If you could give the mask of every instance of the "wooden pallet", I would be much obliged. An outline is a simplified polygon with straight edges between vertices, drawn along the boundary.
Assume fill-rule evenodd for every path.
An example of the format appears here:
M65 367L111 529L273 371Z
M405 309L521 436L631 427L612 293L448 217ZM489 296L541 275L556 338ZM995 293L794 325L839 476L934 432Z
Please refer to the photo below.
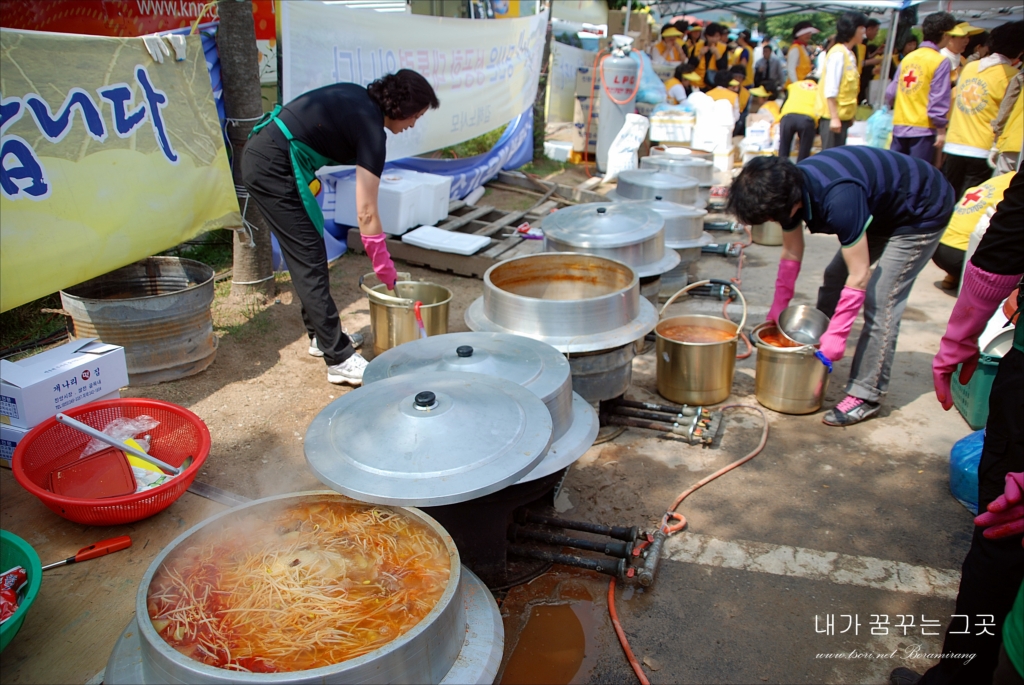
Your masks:
M499 183L537 196L537 201L527 210L507 212L488 205L470 206L461 201L452 201L449 206L449 216L437 228L491 238L490 244L473 255L460 255L423 248L405 243L397 236L388 236L386 243L392 258L409 264L469 277L482 278L487 269L497 262L542 250L543 240L526 240L515 234L516 227L526 221L536 226L551 210L563 205L605 199L600 195L587 189L542 181L516 172L500 172ZM348 247L359 253L365 252L357 228L350 228L348 235Z

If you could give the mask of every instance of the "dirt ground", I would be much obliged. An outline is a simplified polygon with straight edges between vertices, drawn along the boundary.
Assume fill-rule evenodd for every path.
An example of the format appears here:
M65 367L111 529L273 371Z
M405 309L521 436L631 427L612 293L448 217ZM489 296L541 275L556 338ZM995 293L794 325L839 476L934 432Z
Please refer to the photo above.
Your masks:
M933 286L941 274L930 265L917 281L905 316L890 393L880 417L847 429L826 428L818 413L794 417L767 411L771 431L767 449L752 462L696 493L682 508L691 526L666 553L657 583L650 591L620 590L618 606L624 628L653 682L882 682L890 669L906 663L921 669L931 663L910 653L887 660L816 660L817 652L862 649L879 653L920 647L923 655L939 650L941 637L874 638L864 627L857 637L816 635L818 614L921 614L943 618L953 612L949 582L917 585L903 578L816 575L795 561L772 567L737 561L735 555L688 555L686 545L735 543L757 558L815 552L934 572L929 578L955 577L970 540L970 515L948 495L948 452L953 442L971 432L958 415L942 413L931 392L930 363L954 300ZM277 278L277 298L265 304L230 303L220 291L213 312L220 346L213 366L197 376L156 386L124 389L123 396L160 398L189 408L208 423L214 446L199 480L251 498L322 487L304 462L303 439L308 424L326 405L352 389L327 383L323 360L311 357L298 303L286 274ZM712 450L693 447L649 431L630 428L610 442L593 447L569 472L560 506L566 517L652 528L680 490L753 449L761 432L761 417L749 411L729 411L723 435ZM549 574L506 597L506 657L513 651L530 607L561 602L584 602L591 619L582 621L587 653L570 682L630 682L634 679L607 619L607 581L599 576ZM98 629L89 622L103 621L102 635L114 635L131 617L134 582L170 536L221 508L189 495L174 506L176 524L141 522L132 530L166 524L167 532L152 535L152 547L135 551L105 610L61 625L67 639ZM5 653L5 682L81 682L102 668L111 647L106 636L77 665L56 667L27 643ZM366 257L348 253L331 267L331 285L346 330L369 335L369 309L356 279L372 270ZM742 289L749 301L749 323L759 323L768 311L779 248L754 245L746 250ZM448 331L467 331L463 312L482 291L481 281L399 264L399 269L453 290ZM828 236L811 236L795 301L813 303L821 272L837 246ZM655 357L651 352L635 359L631 398L656 400ZM754 405L756 355L738 361L730 402ZM737 260L711 255L698 261L691 276L735 277ZM508 209L529 207L535 198L491 189L481 202ZM853 347L838 365L826 396L826 408L841 399ZM52 545L56 517L37 506L38 534L34 544ZM721 302L690 302L672 309L721 313ZM576 184L586 176L576 167L554 179ZM99 538L99 531L77 528L68 540ZM0 480L6 499L15 489L7 471ZM4 528L21 519L4 505Z

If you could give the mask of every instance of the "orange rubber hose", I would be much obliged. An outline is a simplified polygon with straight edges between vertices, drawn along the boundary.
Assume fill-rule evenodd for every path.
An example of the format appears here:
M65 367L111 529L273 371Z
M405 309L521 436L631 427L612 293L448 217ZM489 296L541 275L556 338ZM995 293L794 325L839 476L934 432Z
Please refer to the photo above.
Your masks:
M687 497L701 487L752 459L762 451L766 444L769 432L768 418L764 411L756 406L740 404L731 404L720 407L721 412L730 409L747 409L758 412L763 420L763 428L761 438L756 448L739 460L735 461L701 480L684 491L677 497L662 519L661 528L668 536L685 529L687 522L685 517L675 511ZM609 582L608 602L610 618L622 648L641 685L651 685L632 651L618 618L614 603L615 577ZM670 518L678 522L670 527L668 522Z

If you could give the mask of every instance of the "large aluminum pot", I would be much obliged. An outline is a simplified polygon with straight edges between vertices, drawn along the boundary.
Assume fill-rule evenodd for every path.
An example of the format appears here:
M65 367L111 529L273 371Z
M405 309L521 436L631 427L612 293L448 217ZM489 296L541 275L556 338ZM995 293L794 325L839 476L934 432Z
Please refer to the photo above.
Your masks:
M608 193L608 197L616 201L641 200L652 200L658 196L667 201L693 206L697 206L700 201L700 183L695 179L650 169L631 169L619 173L615 190Z
M704 230L704 220L708 212L704 209L663 200L661 196L656 196L654 200L637 201L635 205L656 211L663 219L665 223L664 234L666 248L677 249L688 246L686 244L701 238Z
M702 186L709 186L713 185L714 164L710 161L704 159L683 157L676 157L668 155L659 155L640 158L640 169L651 169L695 179Z
M766 322L752 330L751 339L757 351L755 386L755 396L758 402L769 409L788 414L808 414L819 410L828 386L829 374L828 369L815 355L815 347L807 345L795 345L791 347L783 347L766 342L765 337L774 342L785 340L774 323Z
M724 318L705 315L682 315L660 320L655 328L657 364L656 369L658 393L667 399L681 404L700 405L718 404L730 395L734 372L738 337L745 323L747 311L745 299L738 289L732 286L735 293L739 296L743 306L743 314L739 325ZM727 332L731 337L719 342L683 342L663 335L674 326L699 326ZM687 286L671 296L660 312L662 316L670 305L681 295L694 288L712 282L705 279Z
M628 264L641 279L656 276L668 271L679 263L679 255L665 249L664 220L659 212L630 203L610 203L588 203L562 209L545 217L543 224L545 252L574 252L606 257Z
M379 649L348 661L304 671L266 674L240 672L216 668L188 658L166 643L149 621L147 602L149 586L159 568L173 551L189 543L189 539L199 531L218 526L225 519L253 509L294 499L334 497L350 502L333 491L312 491L268 497L221 513L198 524L180 535L155 558L140 582L136 602L144 682L148 685L159 683L204 684L215 683L289 684L296 683L439 683L453 667L464 643L466 630L466 611L463 599L464 586L459 553L450 536L436 521L417 509L399 508L402 514L417 519L434 530L444 542L450 555L451 569L448 585L432 610L412 629Z
M426 282L406 280L397 281L395 289L396 297L387 296L385 284L380 284L370 287L364 284L365 275L359 279L359 285L368 296L374 354L378 355L389 349L421 337L414 310L416 301L421 303L420 311L427 336L441 335L448 332L449 305L454 293L446 287Z
M484 294L467 309L465 319L470 330L512 333L543 341L565 354L581 353L607 350L634 342L650 332L657 320L657 312L651 303L640 297L639 277L628 265L608 258L576 253L540 253L513 258L490 267L484 275Z

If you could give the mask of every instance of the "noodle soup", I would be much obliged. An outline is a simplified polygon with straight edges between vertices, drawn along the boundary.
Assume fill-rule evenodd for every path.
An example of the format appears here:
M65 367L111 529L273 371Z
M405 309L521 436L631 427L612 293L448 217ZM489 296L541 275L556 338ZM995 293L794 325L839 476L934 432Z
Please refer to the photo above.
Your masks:
M452 568L448 550L440 536L425 524L395 509L349 501L339 497L316 497L242 511L209 530L202 529L171 553L157 571L148 589L147 608L154 630L172 647L189 658L214 667L245 672L289 672L317 668L349 660L381 648L413 628L434 608L447 586Z

